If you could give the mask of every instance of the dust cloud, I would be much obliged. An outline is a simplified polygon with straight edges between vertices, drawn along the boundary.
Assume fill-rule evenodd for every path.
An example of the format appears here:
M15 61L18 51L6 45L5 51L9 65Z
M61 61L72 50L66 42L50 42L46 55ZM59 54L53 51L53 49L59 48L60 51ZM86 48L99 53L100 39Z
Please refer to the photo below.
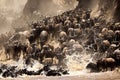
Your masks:
M13 30L12 25L11 27L12 22L20 16L21 16L21 14L23 10L25 3L26 5L27 0L0 0L0 34L3 33L5 33Z
M62 13L68 10L70 10L76 8L76 7L78 3L76 0L70 0L72 1L66 0L0 0L0 34L3 33L9 32L10 31L14 31L14 28L20 28L29 27L29 25L27 24L29 24L35 20L39 20L41 19L40 17L43 16L54 16ZM39 17L37 16L41 16Z

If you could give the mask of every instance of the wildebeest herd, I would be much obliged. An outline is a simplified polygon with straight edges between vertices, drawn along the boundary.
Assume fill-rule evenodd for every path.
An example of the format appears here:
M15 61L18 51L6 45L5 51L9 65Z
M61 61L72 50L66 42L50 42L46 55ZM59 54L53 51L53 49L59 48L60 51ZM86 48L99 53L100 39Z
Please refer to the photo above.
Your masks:
M62 68L56 69L58 70L52 69L48 66L50 65L46 65L42 68L36 71L30 71L26 68L22 69L18 69L17 66L9 66L9 67L6 65L2 64L0 67L0 75L1 73L2 77L6 78L9 77L13 77L14 78L18 76L29 75L40 75L53 76L58 76L70 74L67 72L69 71Z
M32 67L32 60L36 60L40 62L41 64L46 65L47 65L47 68L50 66L54 65L58 67L58 70L53 70L49 72L48 71L49 69L40 69L39 71L35 72L31 72L26 70L26 69L16 71L17 68L15 67L8 68L4 70L5 69L1 67L1 73L4 72L2 77L9 77L7 76L16 77L18 73L19 74L38 75L43 71L46 71L46 75L53 73L52 75L62 75L58 72L60 72L64 71L64 67L65 68L67 68L65 61L66 56L69 55L75 54L80 55L84 53L85 50L88 54L93 54L93 61L88 64L86 68L90 69L93 71L107 71L109 67L112 70L116 67L120 66L120 23L112 21L108 22L104 19L104 15L102 13L100 16L92 18L91 15L92 10L90 9L77 9L69 11L63 13L63 14L57 16L51 17L48 16L42 20L36 21L35 21L30 25L31 29L27 31L20 32L14 33L14 34L4 45L5 50L6 58L9 59L19 60L20 55L23 54L23 58L25 59L25 64L27 65L31 65ZM59 70L62 66L63 70ZM65 74L67 74L67 71L65 71Z

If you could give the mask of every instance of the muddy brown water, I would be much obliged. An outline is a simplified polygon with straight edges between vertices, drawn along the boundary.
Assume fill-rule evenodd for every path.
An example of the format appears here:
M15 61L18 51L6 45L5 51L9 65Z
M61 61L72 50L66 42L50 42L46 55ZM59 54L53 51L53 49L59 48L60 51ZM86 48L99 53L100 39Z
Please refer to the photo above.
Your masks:
M3 80L120 80L120 73L114 71L110 72L108 70L108 72L94 73L86 73L74 75L70 75L57 77L56 75L56 77L50 76L52 77L40 76L27 76L15 78L0 78L0 80L2 79Z

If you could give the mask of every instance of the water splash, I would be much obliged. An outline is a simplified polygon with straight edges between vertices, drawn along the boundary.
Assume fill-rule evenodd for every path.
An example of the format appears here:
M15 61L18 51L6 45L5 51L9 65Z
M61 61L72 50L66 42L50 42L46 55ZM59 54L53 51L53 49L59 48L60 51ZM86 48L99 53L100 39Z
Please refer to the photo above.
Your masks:
M90 55L83 54L79 55L74 54L70 56L67 56L66 61L67 66L70 71L80 71L84 70L87 64L87 62L88 64L90 59L91 59Z

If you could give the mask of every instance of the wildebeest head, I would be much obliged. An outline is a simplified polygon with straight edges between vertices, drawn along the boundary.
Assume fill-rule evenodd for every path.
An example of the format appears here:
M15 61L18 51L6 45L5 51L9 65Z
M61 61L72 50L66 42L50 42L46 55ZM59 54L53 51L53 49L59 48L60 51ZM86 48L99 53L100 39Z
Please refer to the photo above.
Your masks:
M115 50L113 54L115 55L115 59L120 60L120 50L118 49L116 50Z
M48 32L46 31L42 31L40 34L40 41L42 42L46 42L48 39Z

